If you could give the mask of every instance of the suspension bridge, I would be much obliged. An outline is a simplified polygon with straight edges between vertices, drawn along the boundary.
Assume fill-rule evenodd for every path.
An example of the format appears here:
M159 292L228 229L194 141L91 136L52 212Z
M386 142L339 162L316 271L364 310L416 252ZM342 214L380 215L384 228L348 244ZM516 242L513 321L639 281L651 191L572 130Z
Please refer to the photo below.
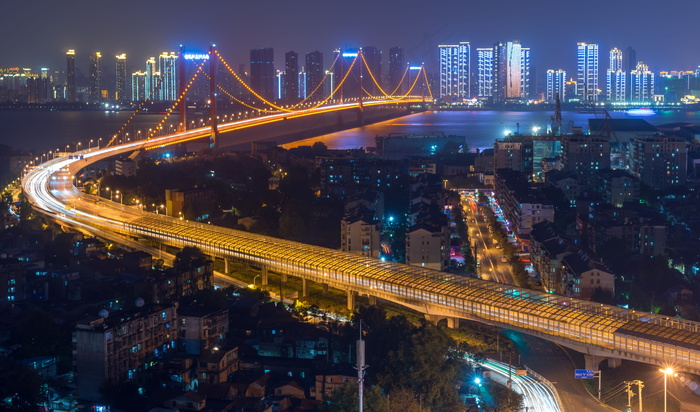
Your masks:
M431 320L447 319L449 326L456 326L459 319L467 319L531 334L569 347L586 354L586 369L596 369L605 358L612 367L625 358L700 374L700 323L569 298L392 262L385 262L325 248L150 213L109 201L96 202L94 198L79 191L74 185L74 177L87 165L112 156L198 140L207 140L216 149L219 134L323 113L353 110L359 113L370 106L424 104L432 99L423 67L403 95L387 94L367 66L360 51L353 59L340 82L322 100L308 100L286 107L265 99L238 77L243 85L258 101L257 106L241 100L239 104L254 106L255 115L238 117L220 123L216 117L216 90L221 90L214 81L212 61L217 60L233 74L230 67L212 46L209 53L209 74L204 74L204 63L199 64L192 79L184 83L179 98L161 121L142 139L129 141L122 136L129 122L103 147L61 154L45 162L29 166L22 180L23 190L35 210L62 224L101 235L120 236L126 239L144 239L177 247L195 246L216 259L245 261L261 269L262 283L267 283L269 270L280 274L285 282L288 276L301 277L305 294L310 281L347 291L349 309L353 308L357 294L392 301L424 313ZM198 128L187 129L185 95L199 75L208 78L211 98L209 124ZM178 131L165 134L163 126L180 105ZM339 98L344 82L353 82L358 94L354 99ZM364 70L380 92L379 96L371 96L362 81Z

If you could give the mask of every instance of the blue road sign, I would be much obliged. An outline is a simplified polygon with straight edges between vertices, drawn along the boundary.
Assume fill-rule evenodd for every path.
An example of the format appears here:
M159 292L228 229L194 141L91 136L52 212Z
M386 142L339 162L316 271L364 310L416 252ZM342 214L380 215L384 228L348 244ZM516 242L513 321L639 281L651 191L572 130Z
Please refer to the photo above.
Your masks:
M594 370L580 369L575 369L575 379L594 379L595 372Z

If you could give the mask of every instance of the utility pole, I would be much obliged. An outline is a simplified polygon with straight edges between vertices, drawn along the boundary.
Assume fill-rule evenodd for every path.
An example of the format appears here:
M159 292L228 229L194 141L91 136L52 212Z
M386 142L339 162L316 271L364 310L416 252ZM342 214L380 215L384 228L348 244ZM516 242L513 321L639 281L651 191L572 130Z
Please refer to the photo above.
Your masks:
M642 412L643 410L642 397L642 390L644 386L644 385L643 381L639 380L637 380L634 382L638 385L639 399L639 412Z
M359 408L359 412L363 412L363 387L365 370L369 367L365 363L365 342L362 338L362 323L360 319L359 326L359 339L357 340L356 355L357 361L357 365L355 369L358 371L358 388Z

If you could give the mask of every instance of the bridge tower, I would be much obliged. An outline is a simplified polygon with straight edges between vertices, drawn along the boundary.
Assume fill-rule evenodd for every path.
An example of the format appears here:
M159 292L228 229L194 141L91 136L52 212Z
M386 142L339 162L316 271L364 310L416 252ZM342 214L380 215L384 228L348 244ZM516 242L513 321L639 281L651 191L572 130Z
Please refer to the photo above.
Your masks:
M359 64L358 71L359 69L358 78L358 126L363 126L365 122L364 116L363 97L363 85L362 81L363 73L362 69L363 65L363 58L364 58L362 49L360 48L358 52L357 60Z
M216 45L212 44L210 47L209 56L209 67L210 89L210 120L211 130L210 147L215 149L218 148L218 144L217 140L218 134L218 129L216 113L216 84L215 80L216 68Z
M185 52L185 49L183 45L180 45L178 60L177 62L178 66L178 73L179 93L183 93L186 89L187 85L186 78L186 68L184 56ZM187 105L186 102L186 97L184 96L180 96L179 109L179 119L178 132L182 132L186 130L187 121L186 114Z

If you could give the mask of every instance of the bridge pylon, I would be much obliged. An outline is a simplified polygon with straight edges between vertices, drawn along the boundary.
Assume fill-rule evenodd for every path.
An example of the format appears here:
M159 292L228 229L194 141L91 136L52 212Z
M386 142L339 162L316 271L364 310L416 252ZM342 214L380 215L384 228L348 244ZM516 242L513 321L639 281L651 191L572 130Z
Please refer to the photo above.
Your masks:
M185 61L184 57L185 51L184 45L180 45L179 55L177 63L178 67L178 79L180 94L185 90L187 86L186 71ZM177 128L178 132L182 132L186 131L187 120L186 113L187 107L186 100L186 96L181 96L179 104L179 123Z
M209 56L209 68L210 90L209 102L210 108L210 120L211 130L210 147L214 149L218 148L218 126L216 112L216 84L215 80L216 68L216 45L212 44L210 47Z

